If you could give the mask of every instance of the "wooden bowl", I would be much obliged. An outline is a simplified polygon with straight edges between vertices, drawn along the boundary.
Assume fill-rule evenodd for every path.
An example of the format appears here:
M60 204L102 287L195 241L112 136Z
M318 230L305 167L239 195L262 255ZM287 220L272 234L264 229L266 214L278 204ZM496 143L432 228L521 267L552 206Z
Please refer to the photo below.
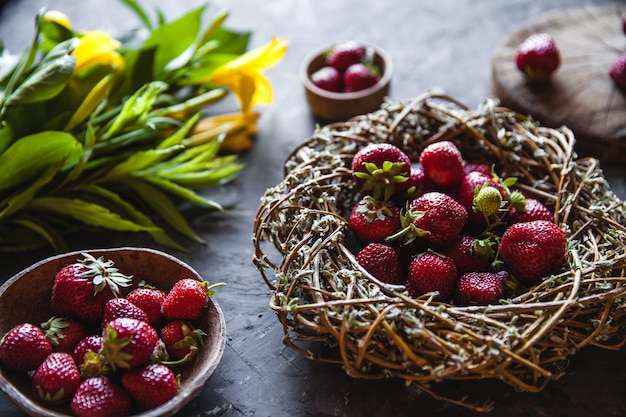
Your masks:
M0 334L4 334L14 326L23 322L28 322L39 325L50 317L49 304L51 291L56 273L64 266L84 257L80 254L86 252L94 256L112 260L121 273L133 276L133 286L124 289L124 294L130 292L142 280L164 291L169 291L176 281L186 278L202 280L199 274L185 263L170 255L155 250L125 247L112 249L101 249L73 252L51 257L37 263L13 276L0 287ZM225 324L223 314L217 303L211 298L208 307L200 318L192 323L206 333L205 345L191 363L175 368L174 372L181 375L181 388L179 394L168 402L154 409L133 415L143 417L172 416L191 400L200 393L204 385L219 363L225 347ZM31 388L31 382L28 374L15 372L0 366L0 387L13 403L30 416L72 416L69 404L53 407L37 400Z
M306 98L313 115L324 122L330 122L345 121L354 116L372 112L378 109L389 92L393 69L393 65L391 59L387 53L376 45L364 42L359 42L365 46L373 48L374 52L373 62L380 70L381 77L377 84L361 91L341 93L328 91L315 86L311 80L311 75L325 65L325 53L334 45L326 45L316 50L306 57L300 69L300 77L305 89Z

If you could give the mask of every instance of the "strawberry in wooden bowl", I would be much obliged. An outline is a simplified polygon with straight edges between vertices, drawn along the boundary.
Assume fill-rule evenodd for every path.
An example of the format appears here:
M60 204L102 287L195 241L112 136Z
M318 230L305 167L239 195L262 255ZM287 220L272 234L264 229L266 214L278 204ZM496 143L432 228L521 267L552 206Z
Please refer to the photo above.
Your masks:
M285 180L265 192L254 223L254 262L272 293L270 304L285 328L285 344L312 359L337 362L353 377L370 379L395 377L437 398L482 411L494 406L489 389L476 389L482 382L499 380L519 390L537 392L562 375L569 357L587 344L613 349L626 343L626 311L622 300L626 293L626 206L611 190L595 158L578 158L573 150L575 136L565 127L557 130L538 125L532 120L488 100L477 109L469 109L450 97L428 93L411 100L384 102L379 110L321 128L291 153L285 163ZM371 230L385 230L376 223L392 224L387 237L359 232L368 225L349 221L354 208L370 215ZM377 147L383 155L395 155L382 160L370 150ZM399 209L400 223L391 220ZM446 388L459 396L445 396ZM369 157L363 161L361 152L366 149Z
M0 289L0 333L4 335L0 343L0 388L23 411L32 416L71 416L115 415L172 416L198 394L219 363L225 346L225 325L222 313L213 297L215 284L210 285L188 265L172 256L155 250L138 248L115 248L68 253L52 257L35 264L11 278ZM198 332L196 347L182 358L169 355L162 340L162 328L170 323L181 321ZM70 346L62 341L72 341ZM37 340L37 347L31 346Z

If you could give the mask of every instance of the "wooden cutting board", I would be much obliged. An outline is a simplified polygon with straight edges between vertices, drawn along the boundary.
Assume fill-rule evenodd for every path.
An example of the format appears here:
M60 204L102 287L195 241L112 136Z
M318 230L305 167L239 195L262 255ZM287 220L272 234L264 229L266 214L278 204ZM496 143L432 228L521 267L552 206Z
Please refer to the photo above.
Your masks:
M620 164L626 161L626 90L617 89L608 73L609 67L622 52L626 52L626 36L622 30L622 16L626 16L626 5L613 5L552 11L524 23L510 34L495 51L492 64L492 92L500 101L502 105L523 114L530 115L544 126L557 127L565 125L573 131L577 140L575 149L580 156L593 156L608 164ZM549 84L541 87L528 86L514 62L517 46L530 34L544 32L554 37L561 54L561 65L553 75Z

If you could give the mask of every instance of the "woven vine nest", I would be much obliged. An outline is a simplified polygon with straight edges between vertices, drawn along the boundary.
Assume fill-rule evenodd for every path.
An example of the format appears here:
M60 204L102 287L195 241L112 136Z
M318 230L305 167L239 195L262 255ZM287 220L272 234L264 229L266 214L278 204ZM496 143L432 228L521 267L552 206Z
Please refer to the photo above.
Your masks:
M284 168L284 180L265 192L254 223L254 262L272 293L270 304L284 328L286 345L314 360L340 362L350 376L363 379L398 377L435 397L480 410L488 410L491 406L439 395L435 382L450 380L498 379L521 390L537 392L561 375L568 360L582 346L591 345L618 350L626 341L626 205L612 192L596 159L577 157L574 151L575 136L567 128L555 129L542 127L527 117L497 105L492 99L473 110L445 95L426 94L410 101L387 101L376 112L319 128L287 157ZM492 163L503 176L518 178L517 188L552 208L555 222L566 232L569 241L566 264L539 284L498 305L461 307L432 300L432 293L412 299L401 285L383 284L358 265L346 213L360 197L351 174L351 159L360 148L371 142L389 142L401 147L415 162L424 146L443 139L455 142L467 161Z

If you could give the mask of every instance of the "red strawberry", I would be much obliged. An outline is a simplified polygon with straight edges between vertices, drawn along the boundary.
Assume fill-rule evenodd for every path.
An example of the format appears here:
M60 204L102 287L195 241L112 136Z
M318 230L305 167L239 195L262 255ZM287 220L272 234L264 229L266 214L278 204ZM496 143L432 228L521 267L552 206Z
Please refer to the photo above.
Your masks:
M400 273L400 265L398 255L395 250L391 246L381 243L371 243L359 251L356 256L356 261L367 271L373 276L383 282L394 284L399 283Z
M115 298L108 301L105 306L103 316L103 320L101 326L102 330L111 321L117 318L131 318L143 321L148 323L148 316L144 311L125 298Z
M474 199L478 190L485 186L499 187L497 181L490 176L480 171L471 171L463 176L457 189L456 199L466 210L468 214L467 226L471 228L478 229L486 227L487 222L483 214L474 210Z
M81 376L78 368L72 357L69 353L59 352L52 352L37 369L33 375L32 380L32 384L34 391L39 399L47 403L53 404L57 404L70 400L81 383Z
M540 220L553 221L553 215L547 207L537 199L531 198L525 198L525 209L523 210L512 207L507 214L506 221L510 224Z
M491 165L490 165L486 163L467 163L464 167L464 175L466 175L471 172L480 172L487 175L491 177L493 171Z
M91 377L82 381L73 398L70 405L73 413L78 417L124 417L130 415L132 404L132 400L123 388L113 383L108 379L104 377Z
M34 370L42 364L45 359L53 350L52 346L41 328L29 323L23 323L15 326L8 331L0 341L0 361L9 369L20 371L27 371Z
M464 165L461 153L455 144L449 141L441 141L429 145L421 152L419 161L426 176L437 186L443 189L449 189L454 187L459 184L463 175Z
M103 333L103 343L102 352L107 361L111 366L115 370L119 368L124 369L132 369L143 365L149 361L158 340L158 333L147 322L131 318L117 318L108 323Z
M458 305L483 305L498 304L500 300L505 296L506 288L503 279L490 272L470 272L462 275L458 280L455 288L454 299Z
M168 294L162 305L162 313L165 318L169 320L195 320L200 316L207 304L209 297L212 293L211 287L208 286L208 282L194 279L183 279L176 282Z
M529 82L543 82L549 79L560 65L560 52L554 39L548 33L538 33L531 35L527 38L518 46L515 59L517 67L525 76Z
M411 169L411 162L408 156L399 148L391 144L385 143L374 143L361 148L354 156L351 166L357 187L367 193L372 195L376 199L387 201L396 191L397 185L407 181L410 175Z
M609 74L616 86L623 89L626 88L626 52L617 58L611 65L609 69Z
M336 44L327 52L325 60L326 64L336 69L341 72L344 72L349 66L363 61L367 51L366 47L358 42L350 40Z
M379 242L385 242L386 238L397 232L400 228L400 209L390 203L377 200L370 196L366 196L356 204L351 211L349 218L349 224L356 237L361 241L366 243Z
M160 337L169 356L174 360L191 359L199 350L203 346L205 333L200 329L196 329L188 322L180 320L175 320L164 325L160 332Z
M357 63L348 67L343 74L343 83L345 92L355 92L364 90L375 85L379 81L380 77L376 68L362 63Z
M80 340L87 336L89 333L87 326L82 322L73 318L64 318L53 316L47 321L41 324L42 329L51 343L55 352L62 352L71 353Z
M84 338L77 344L72 353L73 358L77 365L81 366L85 360L85 355L90 352L97 354L102 348L102 341L103 339L101 335L89 335Z
M179 388L179 384L178 379L170 368L161 364L153 363L138 369L127 372L122 376L122 385L139 406L141 408L146 410L155 408L165 403L177 395Z
M102 258L97 259L88 254L82 254L85 258L65 267L56 275L53 287L50 309L53 314L59 316L71 316L91 324L100 324L106 302L120 293L120 286L130 286L130 278L122 274L114 267L112 261L106 261Z
M456 201L448 195L436 191L427 193L410 202L407 210L401 218L402 230L389 238L392 239L403 238L408 243L418 239L430 247L441 248L449 245L458 238L467 218L467 211Z
M433 191L435 188L434 184L426 177L422 168L417 166L412 166L411 168L409 177L407 181L396 185L398 197L403 201L412 200L427 192Z
M143 310L147 315L149 324L155 328L159 327L159 326L162 321L161 306L167 295L164 291L146 286L135 289L125 297L135 305Z
M453 260L449 257L431 252L426 252L416 256L412 261L406 283L407 289L412 297L417 297L423 294L433 292L437 292L433 299L439 301L450 301L454 290L457 277L457 271Z
M314 72L311 76L311 80L314 85L324 90L334 92L343 92L343 76L335 67L325 66Z
M483 241L477 240L474 236L462 234L452 244L444 249L442 253L453 259L459 275L469 272L480 272L488 270L492 260L493 252L490 248L484 248L479 244Z
M566 251L567 239L566 235L559 226L549 221L539 220L535 221L513 224L502 235L499 252L510 273L520 281L529 284L539 283L543 276L563 264Z

